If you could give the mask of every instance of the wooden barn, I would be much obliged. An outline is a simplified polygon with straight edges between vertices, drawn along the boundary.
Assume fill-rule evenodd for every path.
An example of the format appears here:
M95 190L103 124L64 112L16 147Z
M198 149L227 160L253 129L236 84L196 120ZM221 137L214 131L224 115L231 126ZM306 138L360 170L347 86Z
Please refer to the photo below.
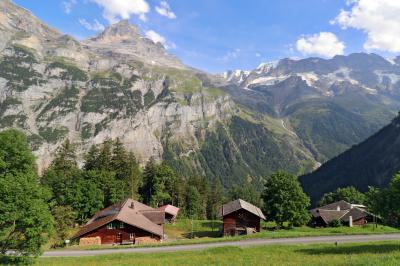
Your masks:
M363 225L373 221L376 217L370 213L366 210L365 206L357 204L352 204L342 200L340 201L323 206L310 210L312 217L312 222L314 226L319 227L327 227L334 220L340 221L344 225L351 226Z
M152 208L135 200L127 199L125 201L115 204L104 209L95 214L93 218L87 222L73 238L74 239L79 239L80 245L89 244L137 244L158 242L162 240L164 235L163 228L165 217L164 211Z
M223 232L224 236L244 235L254 233L260 231L261 223L261 219L265 220L265 216L259 208L243 200L239 199L228 203L222 206L220 210L220 214L223 219Z
M158 209L164 212L165 212L165 220L170 223L175 223L179 212L180 208L176 207L172 205L168 204L160 207Z

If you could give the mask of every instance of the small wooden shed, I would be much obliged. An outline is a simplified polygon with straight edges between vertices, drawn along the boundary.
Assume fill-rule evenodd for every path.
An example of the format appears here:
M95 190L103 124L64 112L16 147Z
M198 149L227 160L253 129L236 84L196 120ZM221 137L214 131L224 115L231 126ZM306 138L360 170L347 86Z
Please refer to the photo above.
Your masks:
M220 214L223 219L223 232L224 236L229 236L250 234L256 232L260 232L261 223L261 219L265 220L266 219L260 208L257 207L241 199L238 199L223 205L220 210Z

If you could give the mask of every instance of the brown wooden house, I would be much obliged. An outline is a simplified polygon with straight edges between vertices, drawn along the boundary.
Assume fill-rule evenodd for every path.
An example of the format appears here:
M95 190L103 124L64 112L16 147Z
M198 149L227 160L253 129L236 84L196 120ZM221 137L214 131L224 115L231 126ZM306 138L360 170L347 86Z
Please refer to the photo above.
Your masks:
M223 232L224 236L231 236L238 235L249 234L260 231L261 223L261 219L265 220L265 216L259 208L243 200L239 199L228 203L222 206L220 210L220 214L223 219Z
M312 222L314 226L319 227L327 227L334 220L340 221L343 225L352 226L363 225L373 221L375 216L366 210L365 206L357 204L352 204L342 200L340 201L323 206L310 210L312 217Z
M80 244L84 243L109 244L133 244L155 242L162 240L164 235L163 228L165 217L164 211L152 208L135 200L128 199L124 201L108 207L96 213L92 219L91 218L72 239L80 239Z

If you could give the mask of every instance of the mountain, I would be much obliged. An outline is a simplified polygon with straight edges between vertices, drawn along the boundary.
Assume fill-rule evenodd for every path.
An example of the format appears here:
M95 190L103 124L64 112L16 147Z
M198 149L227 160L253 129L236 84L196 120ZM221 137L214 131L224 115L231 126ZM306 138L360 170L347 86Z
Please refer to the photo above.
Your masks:
M91 38L83 42L84 46L96 54L108 58L112 57L115 60L124 60L124 57L128 56L133 59L143 62L147 64L184 69L186 68L179 59L169 54L161 43L155 43L150 39L142 37L140 33L140 29L135 26L129 24L128 20L123 20L118 23L110 26L98 36Z
M316 161L323 163L370 136L390 121L396 114L400 107L400 65L395 62L389 61L375 54L356 53L345 56L336 56L331 59L309 58L299 60L289 59L283 59L277 62L261 64L258 68L250 72L236 71L238 79L231 78L226 74L222 75L220 83L231 96L235 102L255 112L260 113L281 121L282 125L293 133L313 155ZM245 72L247 75L238 75Z
M384 187L388 185L393 175L400 170L400 116L397 116L391 123L366 140L359 144L354 146L342 154L334 158L323 165L316 171L310 174L299 177L305 191L311 196L313 202L316 203L324 193L332 191L340 187L354 186L361 191L366 191L369 186Z
M307 148L275 118L261 114L235 103L227 92L214 86L216 78L206 73L187 67L161 45L141 36L140 29L124 21L111 25L97 36L81 42L50 28L35 17L28 11L15 5L10 1L2 0L0 7L0 129L16 127L27 133L31 147L37 157L39 171L43 171L50 163L58 147L67 137L76 145L80 163L86 150L92 145L101 143L108 138L120 138L129 150L133 151L140 162L145 163L150 157L168 161L182 176L203 175L220 178L225 187L246 182L250 179L260 184L260 178L282 168L297 174L305 173L315 168L315 160Z
M323 163L370 136L394 117L400 106L400 58L390 61L374 54L352 54L348 56L337 56L331 59L309 58L298 60L288 59L262 64L253 71L232 71L216 76L186 66L160 44L142 36L140 29L124 20L110 26L98 35L83 41L79 41L47 26L28 11L6 0L0 2L0 129L16 127L27 133L31 147L38 158L38 168L40 172L49 165L58 147L67 137L76 145L80 162L91 145L101 143L108 138L120 138L127 148L134 153L143 165L150 157L168 162L183 176L205 175L209 178L220 178L226 189L234 184L242 184L250 180L256 184L262 184L262 177L281 169L299 175L311 172Z

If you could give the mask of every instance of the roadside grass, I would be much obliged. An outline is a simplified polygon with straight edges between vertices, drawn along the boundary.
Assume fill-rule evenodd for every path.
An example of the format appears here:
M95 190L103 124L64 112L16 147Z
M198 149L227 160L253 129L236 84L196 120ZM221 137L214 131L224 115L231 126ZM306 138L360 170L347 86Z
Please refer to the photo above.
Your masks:
M339 243L338 247L333 244L291 245L280 245L252 247L244 248L229 246L209 249L201 251L169 252L148 254L138 253L105 255L93 257L40 258L36 261L36 265L48 266L77 265L81 266L90 265L190 265L300 265L398 265L400 260L400 241L384 241L382 242L356 243Z
M222 237L219 230L222 225L222 221L198 220L193 220L193 234L191 220L187 219L179 219L176 224L169 224L165 225L165 232L168 236L167 240L159 244L153 244L137 246L127 245L122 246L118 245L88 246L79 246L75 245L64 248L70 250L87 250L110 249L116 249L138 247L170 246L219 242L235 241L242 240L260 238L288 238L314 236L347 235L387 234L388 233L400 233L399 229L381 225L376 228L372 224L360 227L352 227L324 228L298 227L287 229L275 229L275 224L263 222L261 232L255 234L244 236Z

